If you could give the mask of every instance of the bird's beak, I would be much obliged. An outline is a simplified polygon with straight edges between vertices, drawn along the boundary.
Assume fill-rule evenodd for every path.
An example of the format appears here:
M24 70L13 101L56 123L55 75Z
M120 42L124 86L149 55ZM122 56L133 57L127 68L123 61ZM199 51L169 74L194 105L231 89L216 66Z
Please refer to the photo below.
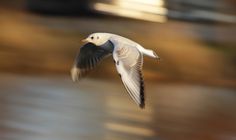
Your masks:
M89 42L87 38L85 39L83 39L82 42Z

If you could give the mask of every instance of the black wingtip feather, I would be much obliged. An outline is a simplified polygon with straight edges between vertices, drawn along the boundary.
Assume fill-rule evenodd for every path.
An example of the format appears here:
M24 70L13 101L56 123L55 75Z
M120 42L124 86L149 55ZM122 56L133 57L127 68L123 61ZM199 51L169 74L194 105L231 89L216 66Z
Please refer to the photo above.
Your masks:
M145 108L145 101L144 88L144 83L141 71L140 72L140 103L139 107L143 109Z
M85 75L97 65L107 56L108 56L111 54L111 50L110 49L112 44L108 44L104 45L101 47L97 46L92 43L88 43L86 44L85 44L81 47L79 52L77 53L74 64L74 69L72 69L72 80L75 81L79 80L83 75Z

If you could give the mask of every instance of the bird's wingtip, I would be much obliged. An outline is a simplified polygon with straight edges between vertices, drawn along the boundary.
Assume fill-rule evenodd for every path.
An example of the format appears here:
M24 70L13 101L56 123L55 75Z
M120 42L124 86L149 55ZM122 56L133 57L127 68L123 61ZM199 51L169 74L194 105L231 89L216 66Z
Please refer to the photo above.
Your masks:
M146 104L143 103L139 104L140 109L145 109L145 105Z
M71 69L71 77L73 82L77 82L79 79L79 77L80 73L79 75L80 71L78 68L74 67L72 68Z

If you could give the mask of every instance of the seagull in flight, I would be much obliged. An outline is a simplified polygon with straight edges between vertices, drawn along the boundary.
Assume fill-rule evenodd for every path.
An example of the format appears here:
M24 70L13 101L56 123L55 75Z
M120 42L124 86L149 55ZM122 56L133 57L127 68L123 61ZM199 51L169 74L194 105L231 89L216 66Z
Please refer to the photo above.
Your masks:
M117 71L126 89L130 96L140 108L144 108L145 104L144 89L144 83L142 75L143 55L145 55L158 60L160 59L156 53L152 50L146 49L137 43L131 40L121 36L109 33L93 33L86 38L82 41L87 43L81 47L79 52L75 59L75 61L71 71L72 80L75 81L79 80L85 73L92 69L105 58L112 55L116 66Z

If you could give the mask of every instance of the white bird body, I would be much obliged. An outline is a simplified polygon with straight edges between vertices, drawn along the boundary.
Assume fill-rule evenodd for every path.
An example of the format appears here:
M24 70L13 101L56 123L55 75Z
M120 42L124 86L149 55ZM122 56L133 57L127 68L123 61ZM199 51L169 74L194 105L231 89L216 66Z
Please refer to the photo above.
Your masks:
M71 71L73 81L78 80L82 73L88 70L93 68L101 59L110 54L112 54L115 62L116 68L127 91L133 100L142 108L145 106L144 99L144 84L142 76L143 54L151 57L159 59L159 58L154 51L146 49L137 43L131 40L118 35L107 33L92 33L89 37L85 39L88 43L83 46L80 50L80 54L76 58L75 64Z
M133 41L127 38L123 37L119 35L108 33L100 33L98 34L103 34L109 36L110 36L110 38L111 42L115 44L115 46L119 48L120 47L119 43L128 44L135 47L143 54L150 57L155 58L158 56L151 50L146 49L136 42Z

